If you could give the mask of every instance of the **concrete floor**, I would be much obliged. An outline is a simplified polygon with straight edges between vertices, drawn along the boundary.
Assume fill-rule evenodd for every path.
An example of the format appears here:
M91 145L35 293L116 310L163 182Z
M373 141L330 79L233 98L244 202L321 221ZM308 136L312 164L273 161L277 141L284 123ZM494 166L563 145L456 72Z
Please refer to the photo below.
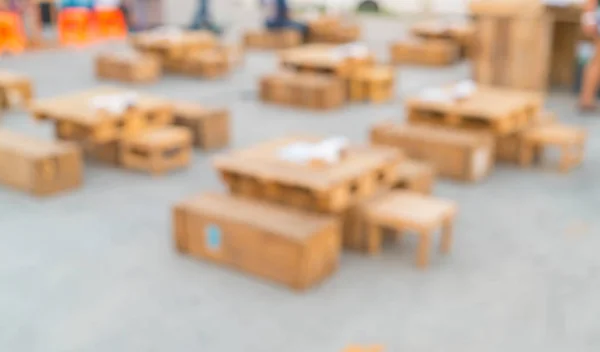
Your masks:
M430 270L420 271L414 267L415 240L410 238L401 246L390 245L376 259L344 252L339 273L321 286L303 296L245 275L180 256L171 247L170 206L179 200L202 191L222 188L210 165L211 154L196 152L190 169L157 179L141 174L93 164L86 165L85 187L75 192L43 200L0 188L0 352L65 352L196 351L217 352L336 352L353 343L384 344L388 351L432 352L507 351L600 351L600 230L599 143L600 121L595 117L578 117L574 112L575 98L567 93L553 93L547 103L563 121L587 127L591 136L586 161L582 168L566 175L547 170L522 170L511 166L499 167L490 178L477 186L440 181L435 194L456 200L460 206L454 251L449 257L434 256ZM466 64L446 69L403 68L398 71L397 101L379 106L356 104L332 113L318 114L264 105L256 99L256 79L276 66L273 54L251 52L244 69L221 81L212 82L170 77L140 90L217 106L228 106L233 112L233 148L243 147L293 131L348 135L355 142L365 141L370 124L385 119L403 120L402 97L421 88L469 76ZM92 59L95 50L34 53L0 60L0 65L32 76L40 97L49 97L95 86ZM367 41L382 54L388 40L404 30L402 24L366 19ZM51 125L35 123L24 113L10 113L0 120L1 127L51 139Z

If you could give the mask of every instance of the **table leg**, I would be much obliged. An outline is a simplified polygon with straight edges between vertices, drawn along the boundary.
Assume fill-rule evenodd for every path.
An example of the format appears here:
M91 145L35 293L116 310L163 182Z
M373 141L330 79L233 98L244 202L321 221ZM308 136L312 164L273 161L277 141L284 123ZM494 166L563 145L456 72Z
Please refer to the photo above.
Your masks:
M368 242L367 249L369 254L374 255L380 253L381 249L381 238L382 236L381 231L381 227L376 224L370 223L368 226Z
M453 237L453 218L450 217L445 220L442 228L441 241L440 251L443 253L449 253L452 245Z
M417 266L421 268L426 268L428 264L431 238L431 231L427 230L420 233L420 238L418 248Z

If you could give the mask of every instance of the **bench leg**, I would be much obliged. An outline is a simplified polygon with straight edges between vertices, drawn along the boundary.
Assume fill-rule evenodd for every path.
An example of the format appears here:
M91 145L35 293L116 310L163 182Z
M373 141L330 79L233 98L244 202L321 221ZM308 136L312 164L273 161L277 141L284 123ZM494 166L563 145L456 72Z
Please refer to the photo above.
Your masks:
M417 262L417 266L421 268L425 268L428 266L431 241L431 233L428 229L428 231L424 231L420 234L420 238L418 247Z
M449 253L451 249L453 240L453 218L449 218L445 220L442 229L440 248L440 251L445 254Z
M382 235L381 231L381 227L375 224L368 224L368 231L367 250L370 255L374 255L380 253L381 249L381 239Z

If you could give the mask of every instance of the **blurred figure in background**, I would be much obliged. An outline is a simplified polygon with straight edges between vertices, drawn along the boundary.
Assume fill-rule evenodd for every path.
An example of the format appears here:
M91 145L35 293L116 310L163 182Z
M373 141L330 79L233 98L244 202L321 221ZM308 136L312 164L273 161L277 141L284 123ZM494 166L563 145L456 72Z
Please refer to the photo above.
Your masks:
M272 30L283 29L294 29L299 31L305 36L307 35L308 29L307 25L299 22L293 21L291 18L287 0L266 0L265 3L268 9L266 24L267 28Z
M587 64L584 71L579 103L579 109L585 112L595 110L596 106L596 97L600 80L600 44L598 16L598 10L599 0L585 0L584 11L581 21L584 34L593 40L594 44L595 52Z

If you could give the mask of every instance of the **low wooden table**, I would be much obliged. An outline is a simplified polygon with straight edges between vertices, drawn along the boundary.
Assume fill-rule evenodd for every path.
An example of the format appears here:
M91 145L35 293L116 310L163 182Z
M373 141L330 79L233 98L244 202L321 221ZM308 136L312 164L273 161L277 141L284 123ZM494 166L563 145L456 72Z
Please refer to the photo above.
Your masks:
M37 120L49 120L55 123L57 134L65 139L105 143L117 140L137 133L148 126L162 126L170 124L172 120L172 106L167 100L144 94L138 94L138 99L134 108L128 110L122 114L111 114L96 110L91 104L93 97L127 93L131 90L106 86L54 98L42 99L32 102L30 110Z
M457 212L456 205L452 202L420 195L416 193L404 191L392 191L368 204L366 210L368 226L368 250L372 255L381 251L382 227L392 228L400 233L404 231L415 231L420 237L417 260L417 264L420 268L428 265L432 233L439 228L442 227L441 250L444 254L449 252L451 247L453 222Z
M411 123L422 123L486 131L498 135L507 135L529 125L539 112L541 105L541 98L537 94L508 89L483 86L478 86L474 93L463 99L456 99L446 101L426 98L420 95L409 98L406 102L406 107L408 119ZM450 95L450 88L444 86L442 90Z
M254 198L265 199L305 209L334 213L342 212L351 204L372 194L384 186L388 189L396 179L396 168L403 158L401 152L395 148L364 146L351 146L339 162L330 165L304 164L282 159L279 154L283 148L299 143L316 143L322 141L322 138L309 136L291 136L264 143L248 149L230 153L216 158L215 163L216 168L232 193Z
M372 53L363 58L352 58L348 57L342 58L336 56L335 49L339 46L326 44L311 44L297 48L286 50L280 54L281 65L285 68L291 69L297 71L333 74L343 78L348 78L354 69L361 67L372 65L375 61L374 57Z

